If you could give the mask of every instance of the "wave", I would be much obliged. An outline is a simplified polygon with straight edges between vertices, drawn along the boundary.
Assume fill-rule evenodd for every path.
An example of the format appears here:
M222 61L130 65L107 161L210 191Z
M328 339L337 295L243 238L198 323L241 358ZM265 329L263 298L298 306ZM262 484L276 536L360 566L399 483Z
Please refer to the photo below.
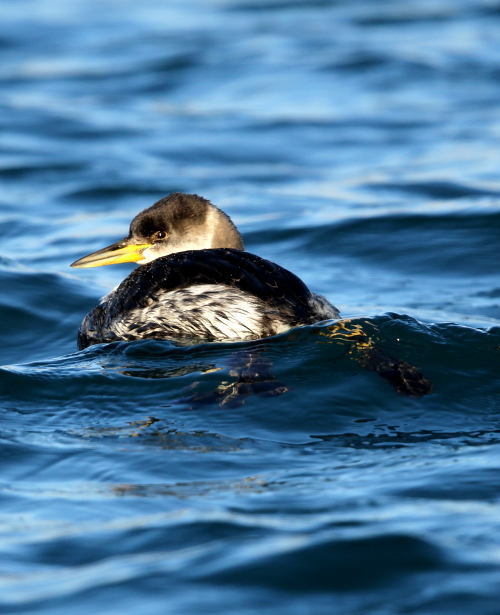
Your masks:
M55 359L9 366L0 369L0 405L26 414L35 413L42 407L47 418L56 410L61 421L74 429L75 416L88 418L90 426L116 415L117 407L122 421L154 417L160 421L154 428L159 435L172 420L181 422L184 431L202 429L236 438L264 438L279 442L307 442L312 436L337 445L352 446L356 439L367 446L394 442L395 431L401 434L395 444L411 443L424 433L445 441L454 433L458 440L496 437L498 375L500 371L500 327L481 330L449 323L424 324L408 316L388 314L367 318L349 319L341 330L334 324L308 326L259 342L186 346L152 340L101 345ZM417 367L433 386L432 394L420 399L402 398L377 371L363 369L367 341L384 354ZM241 369L249 378L258 373L257 386L237 385ZM137 402L140 398L141 409L138 415Z

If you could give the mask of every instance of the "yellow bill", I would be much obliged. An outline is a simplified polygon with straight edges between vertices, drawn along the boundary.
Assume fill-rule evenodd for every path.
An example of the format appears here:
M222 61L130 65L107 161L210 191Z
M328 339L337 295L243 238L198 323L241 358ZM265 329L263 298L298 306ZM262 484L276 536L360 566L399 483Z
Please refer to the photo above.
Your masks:
M143 251L153 244L132 244L126 243L126 240L122 240L107 247L86 256L72 263L70 267L77 268L88 268L130 262L137 262L143 260Z

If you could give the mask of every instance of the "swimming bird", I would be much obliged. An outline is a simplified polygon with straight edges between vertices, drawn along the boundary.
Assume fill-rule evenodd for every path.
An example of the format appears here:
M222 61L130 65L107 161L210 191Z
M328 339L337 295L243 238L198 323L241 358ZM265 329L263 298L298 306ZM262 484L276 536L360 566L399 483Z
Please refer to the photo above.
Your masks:
M341 317L339 311L322 296L312 292L297 276L277 264L245 251L241 236L230 217L206 199L194 194L174 193L139 213L132 221L126 238L76 261L71 266L79 269L126 262L136 262L141 265L84 318L78 333L78 348L82 349L95 344L117 341L129 341L147 338L166 339L187 338L206 341L229 341L258 339L282 333L293 327Z

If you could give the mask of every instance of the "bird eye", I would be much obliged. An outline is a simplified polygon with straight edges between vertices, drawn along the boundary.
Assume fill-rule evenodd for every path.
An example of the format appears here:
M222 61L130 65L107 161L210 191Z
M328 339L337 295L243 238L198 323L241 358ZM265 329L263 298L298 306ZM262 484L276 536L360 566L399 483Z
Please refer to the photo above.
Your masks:
M167 235L165 231L160 231L162 230L158 231L153 235L153 239L156 241L157 240L161 240L165 238L166 238Z

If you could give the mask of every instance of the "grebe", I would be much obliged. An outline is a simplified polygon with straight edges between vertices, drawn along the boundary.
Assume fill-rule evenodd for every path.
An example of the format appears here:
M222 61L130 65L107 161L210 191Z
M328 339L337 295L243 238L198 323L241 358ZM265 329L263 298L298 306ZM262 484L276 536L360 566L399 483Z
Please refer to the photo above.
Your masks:
M283 332L293 327L341 317L339 311L322 296L311 292L297 276L276 264L245 251L240 234L228 215L200 196L174 193L141 212L132 220L128 237L78 260L70 267L85 268L127 262L136 262L141 265L84 318L78 333L78 349L83 349L94 344L150 338L163 339L188 338L206 341L229 341L258 339Z

